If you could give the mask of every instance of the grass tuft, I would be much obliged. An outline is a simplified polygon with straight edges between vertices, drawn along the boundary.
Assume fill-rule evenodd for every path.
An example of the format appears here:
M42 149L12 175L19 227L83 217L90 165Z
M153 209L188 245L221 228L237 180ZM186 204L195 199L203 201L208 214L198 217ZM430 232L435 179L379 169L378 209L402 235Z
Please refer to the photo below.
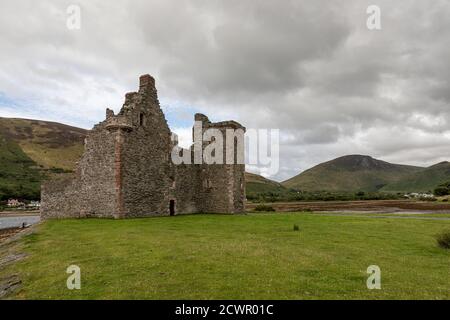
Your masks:
M446 230L437 235L436 236L436 240L438 244L439 247L446 249L450 249L450 230Z
M272 212L276 210L271 206L267 205L266 205L257 205L254 209L254 211L263 212Z

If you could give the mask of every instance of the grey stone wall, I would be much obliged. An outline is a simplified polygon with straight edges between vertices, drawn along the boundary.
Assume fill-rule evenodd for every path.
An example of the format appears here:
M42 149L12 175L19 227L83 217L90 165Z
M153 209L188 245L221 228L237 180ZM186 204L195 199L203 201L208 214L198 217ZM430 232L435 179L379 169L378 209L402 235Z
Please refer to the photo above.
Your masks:
M62 177L56 177L49 181L44 182L41 188L42 192L41 201L41 219L53 218L57 218L80 217L81 213L81 209L77 200L79 196L80 189L74 176L70 175Z
M171 133L159 104L154 79L148 75L140 76L139 92L126 93L124 105L116 116L112 110L107 109L105 120L94 127L87 136L85 144L85 151L78 164L75 174L46 181L42 187L41 218L94 217L110 217L119 218L170 215L170 202L173 201L175 214L181 214L201 212L222 213L238 213L244 211L245 191L244 165L173 164L170 155L174 144L171 140ZM211 123L206 116L198 114L194 119L204 121L204 130L213 127L223 131L227 128L245 128L233 121ZM193 155L193 149L184 151Z
M78 197L79 209L82 215L97 217L110 217L114 215L115 211L115 193L114 182L115 168L114 164L115 156L115 134L105 129L105 124L103 123L96 126L87 136L85 146L85 151L79 163L76 174L76 179L80 187L80 192Z
M215 213L243 213L245 210L245 164L236 164L238 153L241 151L243 160L244 146L240 149L232 142L233 149L227 149L227 138L226 129L241 130L244 134L245 128L235 121L228 121L213 123L203 114L195 114L195 121L202 121L202 128L203 132L209 129L217 129L223 137L222 164L204 164L200 165L197 182L197 188L198 192L197 197L198 209L200 212ZM226 164L226 156L228 152L233 152L234 164ZM202 148L204 149L210 144L204 140Z
M171 133L159 105L153 79L141 77L140 91L132 97L124 108L126 115L132 119L134 130L126 134L124 145L123 161L124 165L123 174L123 185L126 216L140 216L163 215L169 214L170 161L171 141Z

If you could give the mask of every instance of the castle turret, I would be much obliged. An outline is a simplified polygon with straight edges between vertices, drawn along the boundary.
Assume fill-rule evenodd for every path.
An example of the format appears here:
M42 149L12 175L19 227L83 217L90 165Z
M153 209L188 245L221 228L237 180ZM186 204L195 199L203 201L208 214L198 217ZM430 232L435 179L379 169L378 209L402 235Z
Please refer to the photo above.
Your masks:
M194 146L201 146L202 154L195 154L196 158L202 157L202 163L199 167L198 174L198 188L201 190L199 198L199 207L204 212L231 212L235 213L244 212L245 192L244 134L246 129L240 124L234 121L212 122L203 114L195 114L196 123L194 129ZM201 134L198 132L201 125Z

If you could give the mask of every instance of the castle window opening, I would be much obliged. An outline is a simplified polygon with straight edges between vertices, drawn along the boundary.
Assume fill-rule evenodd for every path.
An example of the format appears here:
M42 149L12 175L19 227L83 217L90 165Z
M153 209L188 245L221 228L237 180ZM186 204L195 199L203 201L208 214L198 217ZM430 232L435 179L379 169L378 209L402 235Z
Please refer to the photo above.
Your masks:
M238 150L237 152L238 144L238 139L236 136L234 139L234 150L233 148L234 156L234 164L238 164Z
M144 125L144 115L145 114L141 113L139 115L139 125L142 126Z

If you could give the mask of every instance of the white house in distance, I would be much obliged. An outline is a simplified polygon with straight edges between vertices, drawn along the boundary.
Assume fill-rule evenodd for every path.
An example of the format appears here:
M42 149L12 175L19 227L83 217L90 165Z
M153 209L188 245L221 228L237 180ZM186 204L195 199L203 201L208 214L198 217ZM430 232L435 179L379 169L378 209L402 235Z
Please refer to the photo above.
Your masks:
M24 205L25 204L16 199L9 199L7 203L7 206L11 208L19 207Z

